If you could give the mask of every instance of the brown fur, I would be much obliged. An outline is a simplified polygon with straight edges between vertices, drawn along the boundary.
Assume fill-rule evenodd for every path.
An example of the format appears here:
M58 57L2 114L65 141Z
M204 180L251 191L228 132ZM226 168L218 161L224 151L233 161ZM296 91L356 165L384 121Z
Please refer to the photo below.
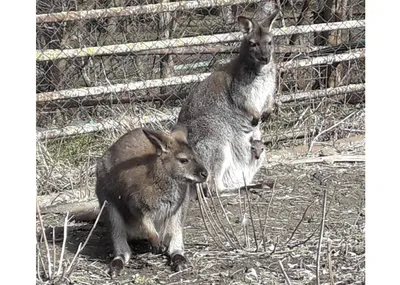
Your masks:
M187 143L185 127L176 125L170 134L147 129L137 128L127 133L112 145L98 161L96 172L96 193L101 205L107 199L106 214L106 220L111 233L114 249L114 258L110 264L112 277L118 275L130 258L131 252L128 243L129 239L147 239L152 243L153 252L160 253L165 245L168 249L168 254L172 260L172 266L174 270L179 270L185 266L183 254L183 227L184 219L189 200L189 191L191 184L205 182L208 174L202 163L198 161L194 153Z

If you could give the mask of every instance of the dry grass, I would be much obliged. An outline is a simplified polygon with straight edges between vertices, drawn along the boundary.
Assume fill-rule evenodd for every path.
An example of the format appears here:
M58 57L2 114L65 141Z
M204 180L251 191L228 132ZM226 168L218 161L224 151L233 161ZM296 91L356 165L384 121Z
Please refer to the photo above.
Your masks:
M119 280L110 280L107 271L111 248L105 227L77 223L64 216L38 213L37 270L37 284L44 284L242 284L365 284L364 193L364 164L359 162L319 163L307 163L291 164L292 160L302 157L326 156L326 148L338 155L364 154L364 142L339 144L342 139L365 133L363 94L346 94L327 98L281 104L279 111L263 128L269 162L256 177L256 181L273 186L269 189L258 190L248 187L231 195L216 195L206 198L199 193L199 199L190 206L185 233L186 253L192 266L181 273L172 273L166 265L165 258L138 251ZM86 200L94 197L95 169L96 159L125 132L144 123L149 116L156 117L145 126L166 131L174 124L177 114L170 108L180 106L184 97L196 84L169 86L164 94L159 87L130 93L108 94L94 98L76 98L72 100L37 104L37 126L48 129L99 122L104 119L114 119L118 126L109 130L46 141L37 141L37 193L39 202L44 205ZM51 64L44 62L38 64L38 92L90 86L106 85L160 78L160 56L127 54L123 56L109 55L100 57L73 59ZM90 46L158 39L160 35L155 32L158 19L155 15L142 15L136 19L126 18L71 22L67 25L49 24L38 26L38 35L49 39L39 39L38 49L49 48L49 44L73 47ZM172 37L178 37L227 32L238 28L234 25L227 25L217 8L180 12ZM279 93L310 90L315 81L326 78L320 65L289 70L279 81ZM229 54L173 55L175 66L180 66L175 75L192 74L211 71L216 67L215 61L224 58L232 58ZM340 69L335 67L330 79L336 86L364 82L364 59L343 62ZM283 9L284 20L276 24L294 25L300 6L291 7L289 1ZM297 44L314 46L314 34L310 32L299 37ZM351 30L349 43L356 43L364 38L364 29ZM363 19L363 1L355 1L353 17ZM275 38L278 46L287 47L288 35ZM303 153L294 155L287 150L305 147ZM136 96L147 97L147 102L136 102ZM191 68L200 62L208 64L199 68ZM166 116L167 120L156 120ZM283 54L278 54L281 61Z
M285 280L290 280L291 284L315 284L316 278L318 248L320 248L319 260L320 284L328 284L333 278L336 284L365 284L365 222L364 213L365 191L364 163L341 163L327 164L323 163L295 164L288 163L297 157L298 153L279 163L271 163L261 170L256 178L257 182L273 179L276 183L273 189L258 190L249 188L247 197L244 193L215 198L213 205L211 197L204 200L208 205L207 213L215 216L215 227L220 229L209 234L206 225L210 226L208 219L204 224L198 201L192 201L185 228L185 248L191 267L180 274L171 272L164 257L137 250L123 275L117 280L111 281L107 272L109 257L112 250L105 228L101 225L96 228L84 251L80 253L79 262L75 268L70 281L76 284L125 284L132 282L143 284L178 284L182 283L205 284L284 284ZM70 222L65 252L65 259L72 260L80 243L84 241L91 229L90 225ZM43 218L49 241L53 240L52 227L56 227L56 248L59 253L62 247L62 228L64 217L48 213ZM337 144L338 151L345 154L364 154L364 141ZM248 205L252 208L254 228L251 224ZM240 247L234 242L229 244L226 232L233 242L237 236ZM325 222L322 240L320 237L322 218ZM247 216L247 233L244 229L243 216ZM258 240L259 249L257 252L253 229ZM216 240L219 238L227 250L223 249ZM216 219L215 209L220 215L221 223ZM324 212L324 193L326 193L326 209ZM44 246L40 244L44 257L46 253ZM306 146L302 156L308 152Z

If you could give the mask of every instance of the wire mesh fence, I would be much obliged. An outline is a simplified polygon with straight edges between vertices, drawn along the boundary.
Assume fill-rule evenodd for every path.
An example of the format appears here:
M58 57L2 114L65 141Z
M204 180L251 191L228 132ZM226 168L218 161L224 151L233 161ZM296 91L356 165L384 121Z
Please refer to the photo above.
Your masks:
M95 159L127 129L145 125L158 129L168 128L175 122L182 101L196 85L220 65L229 61L237 53L242 35L236 23L236 17L243 14L251 16L264 7L266 1L244 0L148 1L144 0L124 1L95 0L87 1L57 0L38 0L36 16L36 49L37 175L38 194L77 189L88 189L94 184ZM345 137L364 130L365 0L278 0L279 15L273 26L279 74L277 95L280 106L278 114L264 125L264 140L272 147L302 143L309 143L315 139L328 140Z

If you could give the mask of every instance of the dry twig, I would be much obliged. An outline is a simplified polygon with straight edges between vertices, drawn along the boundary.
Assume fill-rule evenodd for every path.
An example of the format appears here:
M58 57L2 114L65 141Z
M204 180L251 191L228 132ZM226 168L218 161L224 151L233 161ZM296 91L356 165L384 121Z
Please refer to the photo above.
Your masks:
M69 212L67 212L65 219L64 225L63 242L60 257L59 263L59 267L57 273L58 276L60 276L63 263L63 260L66 243L67 237L67 228L68 218Z
M45 246L47 254L48 270L48 272L44 271L47 276L47 278L51 278L52 276L52 268L49 246L47 240L42 218L38 202L36 199L36 209L39 219L42 236L44 238Z
M204 205L204 194L203 190L199 184L197 184L196 187L198 200L201 216L206 229L216 244L222 248L226 251L227 250L220 239L219 235L217 233L213 224L208 216L208 213ZM215 234L213 234L209 226L209 224L206 220L206 216L207 216L207 220L210 222L211 226L214 231ZM217 236L218 240L214 237Z
M66 271L66 278L69 278L73 271L75 264L74 262L76 258L81 252L85 247L87 243L92 235L93 232L96 227L99 220L103 211L103 210L107 203L107 201L104 201L104 202L95 221L95 222L90 231L85 241L81 247L81 243L79 244L78 249L71 263Z
M268 205L266 215L265 214L264 226L262 230L262 236L265 236L266 227L267 223L267 219L269 214L269 210L274 196L275 190L277 179L277 177L274 181L274 183L272 189L271 198ZM264 239L263 242L264 251L266 251L266 242Z
M217 211L216 202L215 204L214 199L213 196L215 195L213 194L218 192L216 188L216 186L214 182L213 187L209 187L210 189L210 197L212 205L213 210L214 208L215 215L222 231L222 232L231 245L231 246L236 247L234 243L231 239L228 233L226 232L225 227L222 222ZM221 202L220 201L221 208L224 209L224 208ZM228 225L229 223L229 218L228 220ZM216 195L217 197L217 194Z
M278 262L281 270L284 275L285 280L288 285L291 285L291 283L289 278L285 270L281 261L280 259Z
M52 235L53 243L53 259L54 263L55 263L56 259L56 254L55 239L55 228L53 225L52 229L52 233L53 237ZM54 264L54 269L55 269L56 264ZM52 273L55 274L55 271Z
M351 117L358 112L354 112L352 113L341 120L337 123L330 127L322 131L316 135L310 143L309 149L308 152L309 153L311 152L313 145L317 139L319 137L323 134L333 129Z
M319 275L320 267L320 260L322 241L324 232L325 220L326 209L327 195L327 191L326 187L324 191L323 202L322 217L320 231L320 235L318 245L317 257L316 266L316 273L317 285L320 285L320 273Z
M251 221L254 237L256 250L255 248L256 253L258 250L258 244L257 239L256 232L254 224L254 221L251 208L251 204L248 192L246 181L243 172L243 178L245 186L245 192L248 203L249 209L250 221Z
M240 243L238 238L233 228L231 223L230 222L226 211L224 206L222 204L221 198L218 192L219 191L215 191L216 193L217 199L224 214L226 220L231 232L232 232L233 237L234 237L238 247L242 249L243 248Z
M315 200L313 201L308 205L303 214L300 220L296 226L294 230L289 238L286 242L285 244L286 246L293 237L300 225L305 218L306 214L307 214L308 210L314 202Z
M330 280L330 285L334 285L334 279L332 267L331 254L331 242L328 242L328 264Z

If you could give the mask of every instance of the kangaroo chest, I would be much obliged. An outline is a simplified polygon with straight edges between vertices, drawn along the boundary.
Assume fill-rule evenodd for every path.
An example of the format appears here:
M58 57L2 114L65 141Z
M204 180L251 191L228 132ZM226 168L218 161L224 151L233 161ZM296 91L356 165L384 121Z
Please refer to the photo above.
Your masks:
M248 105L254 107L258 112L262 112L265 105L268 100L273 97L275 90L275 74L271 68L267 68L269 69L257 76L252 80L250 80L244 84L240 86L239 90L246 99Z

